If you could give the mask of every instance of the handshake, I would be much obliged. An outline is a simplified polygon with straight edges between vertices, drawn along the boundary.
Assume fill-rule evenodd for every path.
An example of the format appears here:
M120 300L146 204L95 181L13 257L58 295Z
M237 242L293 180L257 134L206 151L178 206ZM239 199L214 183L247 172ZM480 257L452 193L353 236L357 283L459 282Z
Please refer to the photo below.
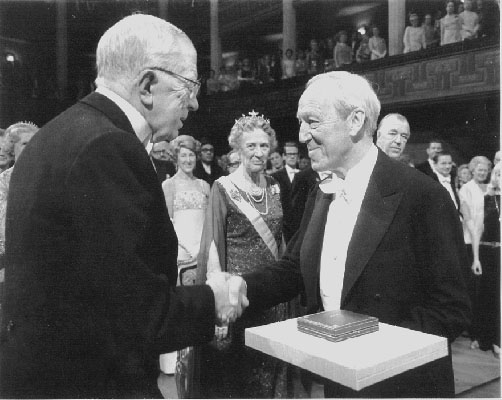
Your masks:
M210 286L213 291L215 300L215 308L217 320L219 325L227 325L240 317L245 309L249 304L247 297L247 287L243 278L239 276L234 276L224 272L213 272L208 277L206 284Z

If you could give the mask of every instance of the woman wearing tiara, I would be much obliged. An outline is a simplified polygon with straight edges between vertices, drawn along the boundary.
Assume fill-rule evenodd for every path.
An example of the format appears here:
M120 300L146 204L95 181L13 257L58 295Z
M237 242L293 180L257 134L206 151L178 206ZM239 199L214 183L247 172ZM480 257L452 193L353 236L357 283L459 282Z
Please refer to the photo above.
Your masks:
M197 279L201 284L217 270L239 275L257 270L278 259L282 240L282 210L278 185L273 178L263 173L266 166L268 155L276 146L275 133L268 120L251 111L248 116L243 116L235 122L229 137L229 145L240 153L241 164L238 169L229 175L218 179L212 188L203 231L198 263ZM291 397L286 391L286 364L278 360L246 347L244 343L244 328L266 324L287 318L287 304L282 304L264 312L247 310L242 317L228 327L215 327L215 341L201 349L200 371L201 397L216 398L260 398Z

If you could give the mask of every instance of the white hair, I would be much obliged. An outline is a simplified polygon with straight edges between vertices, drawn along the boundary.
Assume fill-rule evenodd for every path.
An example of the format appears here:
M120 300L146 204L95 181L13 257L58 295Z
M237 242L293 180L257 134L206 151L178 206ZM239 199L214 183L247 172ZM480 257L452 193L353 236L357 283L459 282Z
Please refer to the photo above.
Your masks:
M99 41L96 52L97 76L96 82L98 86L107 82L131 82L144 69L150 67L162 67L176 73L183 73L189 66L186 62L187 51L195 50L188 36L178 28L162 19L149 15L135 14L124 18L108 29L103 35Z
M308 82L306 87L319 84L322 88L322 98L317 99L321 102L324 102L333 107L342 118L346 119L354 109L359 108L365 112L365 119L362 130L367 136L372 136L376 129L381 106L376 94L368 80L361 76L344 71L334 71L314 76Z
M401 114L397 113L389 113L383 117L378 125L377 132L377 137L381 137L381 130L382 126L384 123L384 121L390 118L394 118L403 123L407 124L409 130L410 126L408 121L406 117Z

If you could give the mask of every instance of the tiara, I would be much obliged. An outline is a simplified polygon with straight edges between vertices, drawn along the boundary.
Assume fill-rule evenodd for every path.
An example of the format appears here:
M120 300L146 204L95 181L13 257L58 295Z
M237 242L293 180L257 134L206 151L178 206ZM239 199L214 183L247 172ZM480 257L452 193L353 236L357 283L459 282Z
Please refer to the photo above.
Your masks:
M270 120L265 118L263 114L260 116L257 111L256 113L253 109L252 111L248 113L250 115L246 116L243 113L241 118L235 120L235 124L239 126L244 129L246 124L260 122L268 124L270 124Z
M31 126L35 128L39 128L36 124L30 121L21 121L16 124L22 124Z

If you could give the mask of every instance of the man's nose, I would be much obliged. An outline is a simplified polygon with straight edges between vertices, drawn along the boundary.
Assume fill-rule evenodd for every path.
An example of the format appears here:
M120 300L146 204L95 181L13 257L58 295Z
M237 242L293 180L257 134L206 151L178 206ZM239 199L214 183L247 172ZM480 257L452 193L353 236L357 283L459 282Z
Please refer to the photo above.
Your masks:
M196 96L190 96L188 104L188 107L189 111L197 111L199 107L199 104Z
M308 125L302 123L300 126L299 133L299 140L301 143L305 143L311 139L310 129L309 129Z

